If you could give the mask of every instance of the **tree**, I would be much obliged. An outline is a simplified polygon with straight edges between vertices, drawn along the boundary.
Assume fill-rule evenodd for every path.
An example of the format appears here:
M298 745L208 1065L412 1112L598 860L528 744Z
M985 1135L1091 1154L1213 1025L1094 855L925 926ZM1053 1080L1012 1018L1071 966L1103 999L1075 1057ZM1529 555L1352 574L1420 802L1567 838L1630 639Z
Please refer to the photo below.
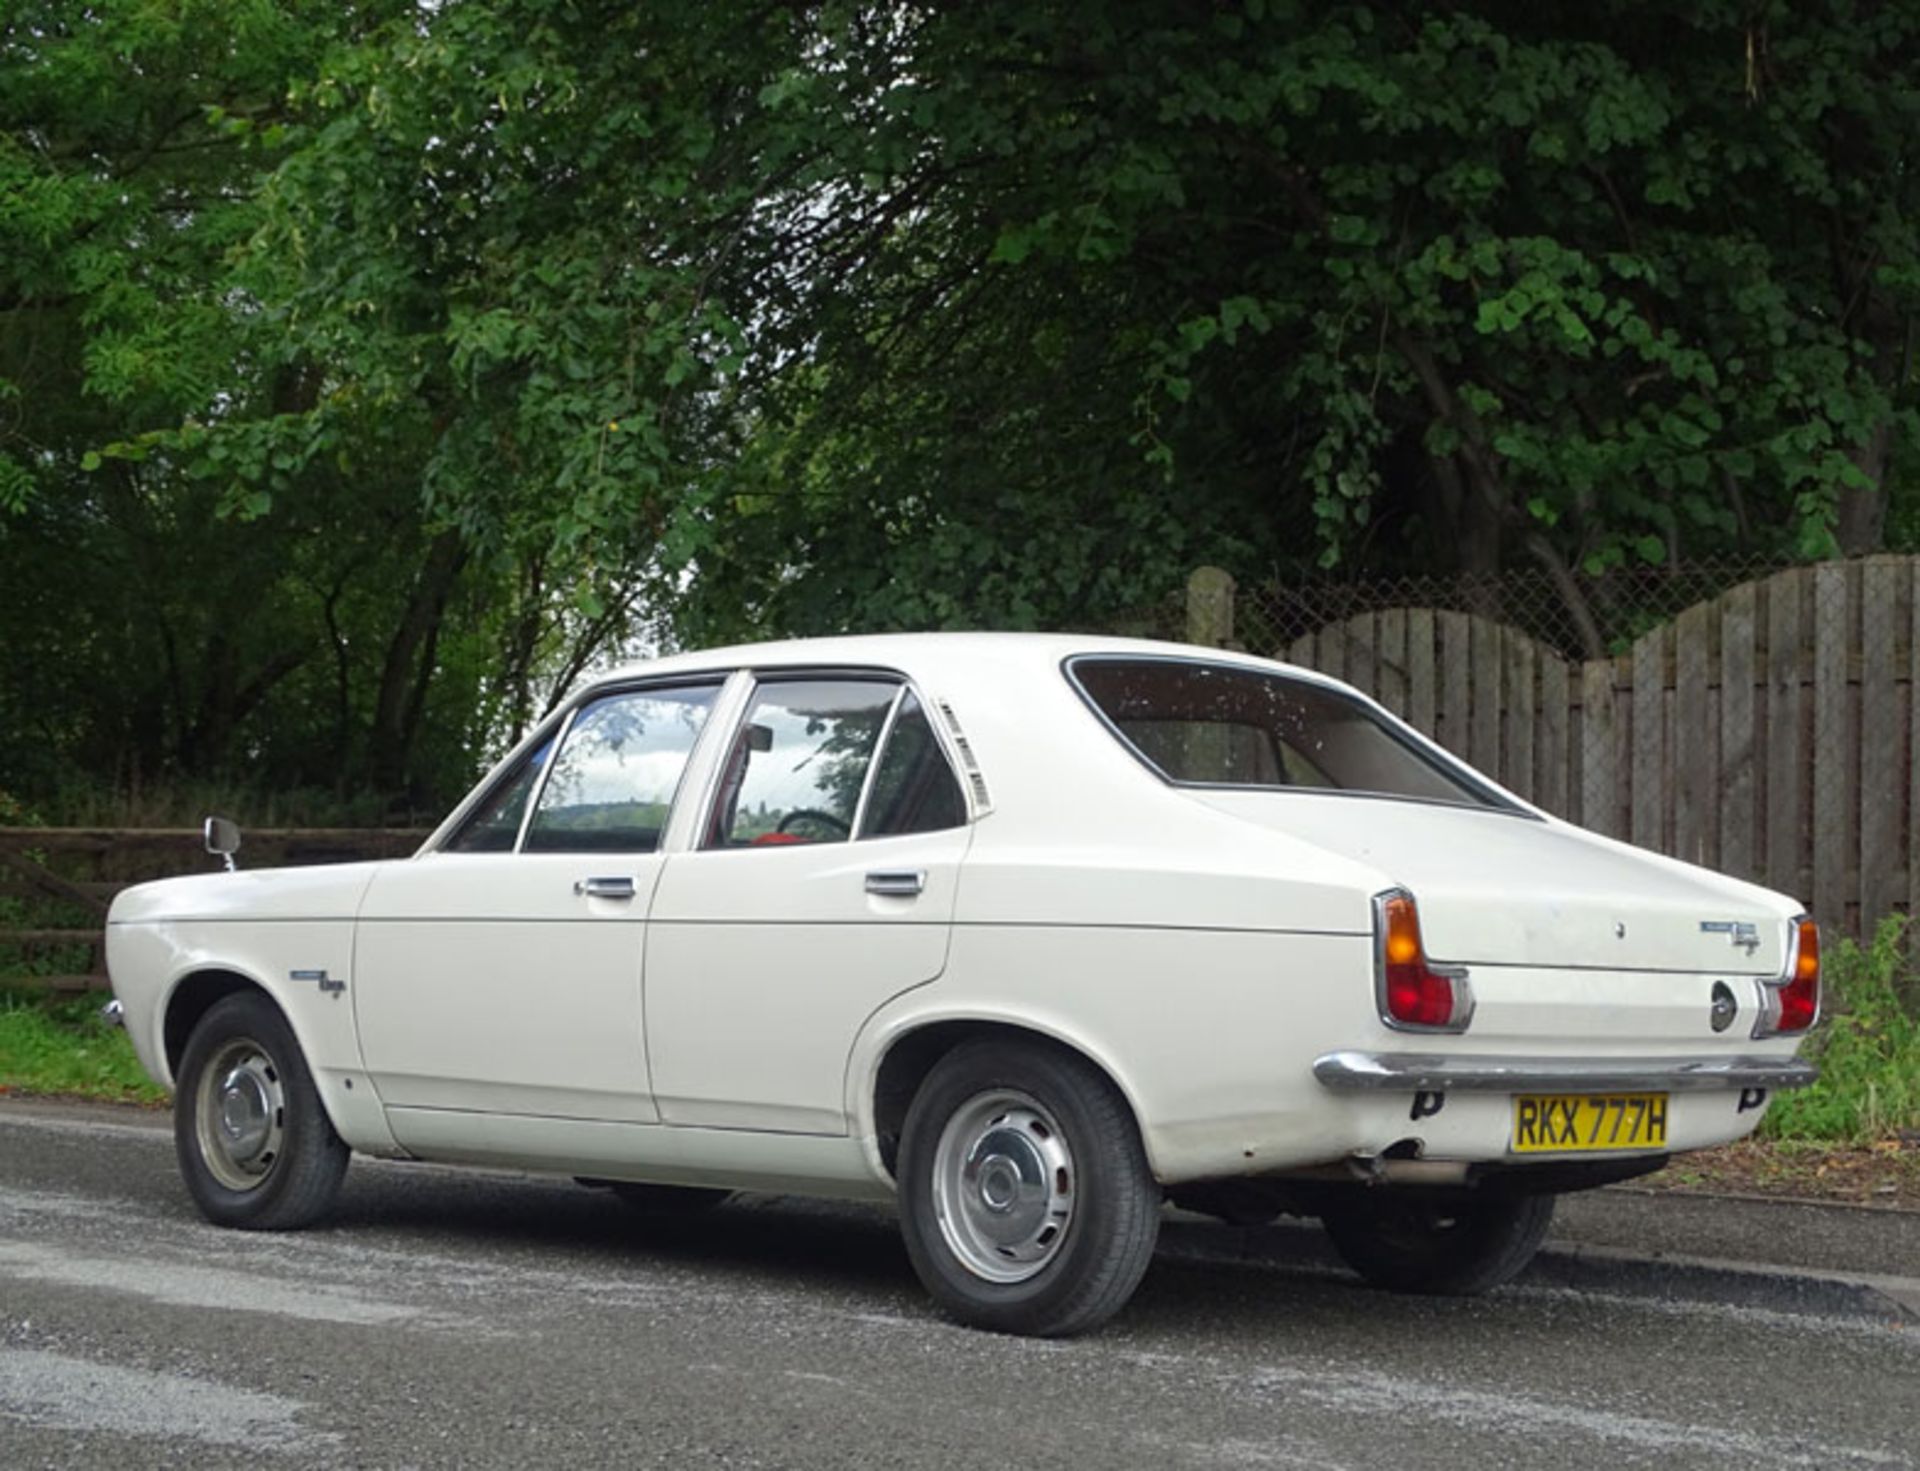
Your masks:
M499 726L524 719L544 662L566 657L578 616L537 589L529 606L509 565L477 566L465 539L435 520L421 495L410 425L372 408L338 406L321 436L286 435L318 410L330 380L315 358L281 351L280 307L252 291L249 245L264 222L263 185L305 138L294 90L333 52L408 5L144 3L14 6L0 31L0 578L7 591L0 651L0 763L7 785L45 795L76 785L135 793L160 781L238 777L262 793L305 786L436 804L459 790ZM512 618L523 646L515 710L490 690L496 627Z
M1172 5L1168 0L672 6L489 0L351 7L122 3L73 11L42 4L6 33L6 296L17 319L0 375L54 411L8 418L0 491L79 545L108 524L145 549L172 516L221 517L225 566L260 565L260 618L216 649L207 630L174 635L182 687L128 701L228 751L263 749L266 710L327 709L333 759L389 790L421 787L434 741L470 745L533 718L543 683L652 617L681 639L871 626L1102 623L1173 588L1202 559L1249 577L1546 569L1594 649L1610 570L1709 557L1805 558L1915 535L1916 136L1920 10L1853 0L1549 3ZM211 759L180 735L161 749L176 767Z
M1878 544L1890 463L1915 430L1909 335L1917 281L1912 227L1915 15L1899 6L1477 4L1424 15L1385 5L1107 3L570 9L453 3L375 38L314 92L327 121L275 180L276 243L310 331L368 392L410 392L445 415L429 465L436 494L475 534L632 556L687 630L1089 618L1164 588L1196 557L1267 569L1547 566L1580 612L1571 571L1727 551L1798 556Z

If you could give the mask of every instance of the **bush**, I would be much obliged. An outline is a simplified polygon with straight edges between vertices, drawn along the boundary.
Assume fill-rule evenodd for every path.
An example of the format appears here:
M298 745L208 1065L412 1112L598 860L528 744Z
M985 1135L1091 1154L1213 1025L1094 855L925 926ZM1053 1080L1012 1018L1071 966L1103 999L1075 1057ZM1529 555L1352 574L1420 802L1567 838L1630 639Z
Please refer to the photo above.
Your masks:
M1906 938L1907 921L1899 915L1884 919L1867 949L1843 939L1822 967L1828 1017L1803 1052L1820 1066L1823 1074L1815 1087L1777 1098L1764 1123L1763 1132L1770 1137L1863 1143L1900 1130L1920 1128L1920 1006Z

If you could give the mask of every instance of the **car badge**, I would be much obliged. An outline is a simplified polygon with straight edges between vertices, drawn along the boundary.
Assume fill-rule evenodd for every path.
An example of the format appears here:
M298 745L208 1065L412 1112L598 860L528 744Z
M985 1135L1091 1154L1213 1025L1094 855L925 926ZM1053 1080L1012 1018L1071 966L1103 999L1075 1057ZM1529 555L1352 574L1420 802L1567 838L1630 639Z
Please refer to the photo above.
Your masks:
M1733 946L1744 949L1750 957L1756 952L1760 942L1757 926L1753 923L1742 921L1701 921L1699 927L1702 933L1723 933L1728 935Z
M332 994L336 997L346 989L346 981L330 977L325 969L298 969L289 971L289 979L298 982L317 982L319 991L323 994Z
M1710 1026L1715 1033L1725 1032L1732 1024L1738 1012L1738 1004L1732 989L1723 981L1717 981L1711 993Z

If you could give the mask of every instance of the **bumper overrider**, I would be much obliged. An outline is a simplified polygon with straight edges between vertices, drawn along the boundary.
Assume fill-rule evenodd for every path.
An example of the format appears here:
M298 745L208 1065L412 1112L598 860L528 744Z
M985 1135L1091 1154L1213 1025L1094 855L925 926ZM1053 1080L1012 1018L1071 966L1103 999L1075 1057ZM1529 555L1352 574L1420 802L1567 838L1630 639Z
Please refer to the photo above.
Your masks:
M1596 1058L1590 1057L1467 1056L1344 1050L1321 1055L1312 1066L1316 1078L1330 1090L1367 1092L1561 1092L1642 1091L1693 1092L1754 1089L1781 1090L1807 1087L1818 1078L1818 1067L1799 1058L1741 1057Z

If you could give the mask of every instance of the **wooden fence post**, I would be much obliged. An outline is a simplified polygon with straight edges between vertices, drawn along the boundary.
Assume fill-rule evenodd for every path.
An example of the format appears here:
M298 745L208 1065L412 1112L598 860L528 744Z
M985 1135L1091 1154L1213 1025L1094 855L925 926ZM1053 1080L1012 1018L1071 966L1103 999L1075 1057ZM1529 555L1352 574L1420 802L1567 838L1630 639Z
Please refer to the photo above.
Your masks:
M1186 642L1202 646L1226 648L1233 647L1235 582L1231 574L1219 567L1201 566L1190 575L1187 586Z

